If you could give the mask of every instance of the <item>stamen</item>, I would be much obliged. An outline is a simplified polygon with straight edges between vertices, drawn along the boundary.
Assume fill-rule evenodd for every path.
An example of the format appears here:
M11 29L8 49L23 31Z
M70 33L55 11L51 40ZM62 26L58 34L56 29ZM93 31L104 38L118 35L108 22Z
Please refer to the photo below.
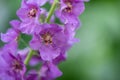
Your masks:
M63 10L66 12L71 13L72 11L73 6L72 6L71 2L66 2L67 7Z
M37 9L33 8L29 11L28 16L28 17L32 18L36 17L37 11Z
M50 44L52 44L52 35L51 37L50 33L45 33L47 34L42 35L43 42L47 45Z
M17 72L22 70L23 68L21 64L16 60L14 60L13 65L13 69Z

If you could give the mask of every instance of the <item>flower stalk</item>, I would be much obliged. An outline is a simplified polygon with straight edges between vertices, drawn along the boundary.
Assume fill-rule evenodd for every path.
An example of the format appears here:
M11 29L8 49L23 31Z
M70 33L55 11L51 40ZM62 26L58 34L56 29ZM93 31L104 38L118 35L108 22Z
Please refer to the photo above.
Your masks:
M45 23L49 23L50 20L52 15L53 15L54 12L56 8L59 1L58 0L54 0L54 1L51 7L48 15L46 19L45 18Z
M25 65L28 65L30 60L34 54L34 50L31 49L29 54L27 56L24 62Z

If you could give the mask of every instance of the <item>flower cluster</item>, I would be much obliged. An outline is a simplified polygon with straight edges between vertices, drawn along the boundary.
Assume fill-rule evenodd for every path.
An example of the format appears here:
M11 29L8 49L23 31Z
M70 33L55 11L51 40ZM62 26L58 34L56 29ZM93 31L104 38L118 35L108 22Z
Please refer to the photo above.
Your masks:
M55 0L22 0L21 5L21 6L17 11L17 16L18 16L20 20L13 20L10 22L11 28L5 33L1 33L1 40L5 43L4 47L0 48L0 62L1 60L0 67L0 80L53 80L58 77L62 75L62 73L57 66L62 61L66 60L67 51L71 48L74 43L78 41L79 40L75 38L75 33L78 28L80 25L79 16L84 10L84 2L89 0L59 0L61 1ZM22 39L21 34L32 36L32 38L29 42L28 46L27 47L23 49L19 49L19 41ZM49 12L44 8L42 7L47 3L51 5ZM41 68L37 70L33 68L28 69L28 67L32 66L32 67L36 66ZM60 21L60 24L54 22L57 17ZM42 65L40 67L39 63L40 64Z

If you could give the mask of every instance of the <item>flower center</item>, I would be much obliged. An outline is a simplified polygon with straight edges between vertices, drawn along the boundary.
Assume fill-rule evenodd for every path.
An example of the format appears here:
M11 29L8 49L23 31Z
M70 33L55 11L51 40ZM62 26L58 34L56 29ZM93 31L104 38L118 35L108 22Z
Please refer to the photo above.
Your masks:
M22 70L23 68L23 67L16 59L13 64L13 69L17 72Z
M72 2L66 2L67 7L63 10L66 12L71 13L73 8L72 4L70 3Z
M42 36L43 41L46 45L51 44L52 44L52 38L51 34L47 33L43 35Z
M28 16L28 17L32 18L36 17L37 11L37 9L33 8L29 11Z

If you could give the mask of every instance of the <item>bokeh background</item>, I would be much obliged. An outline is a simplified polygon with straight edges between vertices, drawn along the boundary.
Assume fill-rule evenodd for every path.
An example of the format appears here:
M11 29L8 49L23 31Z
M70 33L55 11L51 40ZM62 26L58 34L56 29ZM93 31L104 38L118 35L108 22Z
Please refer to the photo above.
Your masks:
M80 39L80 42L74 45L72 49L69 52L67 61L64 62L59 65L59 67L63 72L63 76L57 79L58 80L120 80L120 0L91 0L90 2L86 3L85 2L86 8L86 9L84 13L80 16L80 19L82 24L81 28L77 31L77 33L76 37ZM0 0L0 32L6 32L6 30L10 27L9 22L10 20L17 19L16 12L20 5L21 0ZM0 46L3 46L3 44L0 40Z

